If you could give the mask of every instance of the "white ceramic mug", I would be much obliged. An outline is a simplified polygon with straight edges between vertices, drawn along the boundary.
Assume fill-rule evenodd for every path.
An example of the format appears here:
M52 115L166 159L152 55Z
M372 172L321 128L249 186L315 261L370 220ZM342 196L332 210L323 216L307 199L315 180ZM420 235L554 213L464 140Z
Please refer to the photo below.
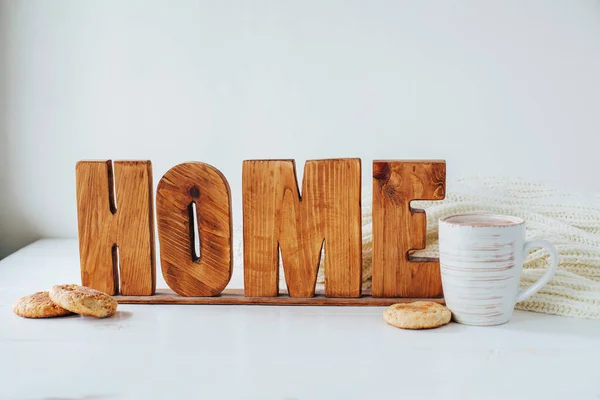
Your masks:
M526 299L536 292L550 280L556 271L558 262L556 250L550 242L543 240L525 241L525 221L519 217L479 213L452 215L439 221L439 240L441 275L445 301L456 322L471 325L496 325L508 322L512 314L515 304ZM520 290L519 285L524 259L532 248L543 247L550 253L550 267L538 281L526 289Z

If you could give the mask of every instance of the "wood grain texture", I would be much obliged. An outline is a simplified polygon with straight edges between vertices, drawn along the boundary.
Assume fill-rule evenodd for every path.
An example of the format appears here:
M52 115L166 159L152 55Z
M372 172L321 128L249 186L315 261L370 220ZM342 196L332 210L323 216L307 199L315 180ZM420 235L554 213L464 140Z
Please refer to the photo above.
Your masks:
M110 161L82 161L77 163L76 168L78 223L82 285L113 295L120 292L125 295L152 295L155 290L155 258L152 166L150 161L118 161L114 163Z
M156 200L161 266L164 278L169 287L182 296L216 296L224 289L231 277L233 260L232 249L232 225L230 188L225 176L218 170L210 165L198 162L191 162L178 165L172 168L163 176L158 185ZM194 249L194 222L197 226L200 242L200 256L196 259ZM193 222L192 203L196 204L197 220Z
M242 179L243 190L244 278L246 296L270 297L278 295L279 268L278 247L281 251L286 283L291 297L312 297L314 294L321 252L324 247L325 290L327 297L359 297L361 293L362 234L361 213L361 159L308 160L305 167L301 198L299 193L294 160L244 160Z
M373 194L372 198L373 238L372 281L373 297L410 297L419 298L442 296L442 292L439 259L411 258L408 251L425 248L426 229L427 225L425 211L411 208L409 203L413 200L442 200L445 196L446 167L444 161L377 161L373 161Z
M225 289L219 296L211 297L186 297L180 296L172 291L160 288L154 296L114 296L119 304L177 304L200 305L260 305L303 306L387 306L398 303L426 300L444 304L444 299L440 298L423 299L403 298L384 298L370 297L370 290L365 290L362 296L354 298L346 298L326 297L324 292L316 292L314 297L291 297L286 293L282 293L278 296L252 297L244 296L244 289Z

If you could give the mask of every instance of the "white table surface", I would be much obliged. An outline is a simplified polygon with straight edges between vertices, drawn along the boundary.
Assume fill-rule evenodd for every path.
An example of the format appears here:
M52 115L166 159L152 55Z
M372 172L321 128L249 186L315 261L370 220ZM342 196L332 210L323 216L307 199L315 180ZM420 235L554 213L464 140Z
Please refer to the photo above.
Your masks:
M424 331L405 331L386 325L382 319L382 307L322 307L159 305L120 305L117 315L106 320L77 316L42 320L24 319L12 314L11 305L19 297L61 283L79 283L77 241L67 240L41 240L0 261L0 399L89 399L258 399L265 400L425 398L432 399L600 399L600 322L516 311L509 324L495 327L470 327L452 323L439 329ZM159 272L159 287L166 287ZM239 282L239 270L234 279Z

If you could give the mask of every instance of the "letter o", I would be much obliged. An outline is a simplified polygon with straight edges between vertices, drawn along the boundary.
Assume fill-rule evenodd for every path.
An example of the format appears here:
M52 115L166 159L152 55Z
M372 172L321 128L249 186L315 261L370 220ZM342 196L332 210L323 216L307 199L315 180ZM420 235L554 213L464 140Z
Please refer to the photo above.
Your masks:
M157 220L160 249L161 270L168 286L177 293L183 296L215 296L220 294L231 278L233 261L232 248L232 227L230 187L224 175L211 165L199 162L190 162L177 165L169 170L161 179L158 185L156 198ZM194 234L193 223L197 224L200 243L200 258L194 259ZM198 221L193 221L192 203L196 208Z

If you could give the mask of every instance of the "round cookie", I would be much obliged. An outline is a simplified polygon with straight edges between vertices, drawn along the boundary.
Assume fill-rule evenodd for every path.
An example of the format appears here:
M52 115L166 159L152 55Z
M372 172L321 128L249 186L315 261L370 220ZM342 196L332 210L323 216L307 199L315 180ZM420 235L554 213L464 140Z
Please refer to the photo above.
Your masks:
M71 312L57 305L50 299L48 291L42 291L31 295L23 296L15 302L12 308L13 312L17 315L26 318L44 318L57 317L71 315Z
M451 313L449 309L442 305L434 302L424 301L419 301L410 303L401 303L392 305L385 309L383 315L385 321L389 324L396 327L406 329L424 329L435 328L449 323L451 319Z
M87 287L71 284L59 285L53 286L49 293L50 297L53 302L70 311L78 314L100 318L108 317L115 314L117 307L117 301L112 297L102 292Z

